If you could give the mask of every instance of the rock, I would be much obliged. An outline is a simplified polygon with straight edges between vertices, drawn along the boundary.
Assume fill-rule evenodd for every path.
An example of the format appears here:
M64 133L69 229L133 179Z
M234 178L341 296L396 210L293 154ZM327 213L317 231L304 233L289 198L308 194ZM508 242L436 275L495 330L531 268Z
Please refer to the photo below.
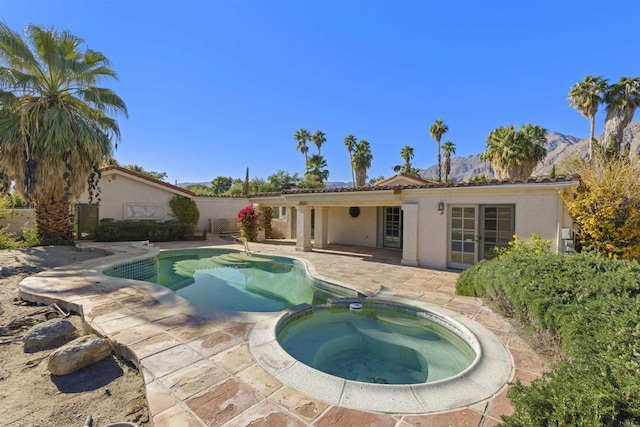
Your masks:
M76 336L77 329L69 320L63 319L52 319L36 325L27 332L23 338L24 346L24 351L30 351L36 349L41 349L58 345Z
M88 335L76 339L57 349L49 357L48 368L52 375L66 375L99 361L110 355L112 351L112 347L109 339L100 338L94 335Z

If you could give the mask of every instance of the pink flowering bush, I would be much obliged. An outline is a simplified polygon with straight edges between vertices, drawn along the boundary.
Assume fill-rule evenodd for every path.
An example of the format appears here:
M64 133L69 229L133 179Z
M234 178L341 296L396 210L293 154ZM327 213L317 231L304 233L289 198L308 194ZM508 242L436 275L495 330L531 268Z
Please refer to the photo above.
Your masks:
M254 209L253 206L247 206L238 212L237 217L237 221L240 228L241 234L247 241L254 242L257 240L258 230L258 226L259 212Z

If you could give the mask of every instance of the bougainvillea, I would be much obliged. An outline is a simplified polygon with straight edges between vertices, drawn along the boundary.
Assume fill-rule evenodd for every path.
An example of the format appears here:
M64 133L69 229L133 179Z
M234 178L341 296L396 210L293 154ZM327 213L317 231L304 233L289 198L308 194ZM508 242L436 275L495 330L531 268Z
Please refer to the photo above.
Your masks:
M258 232L258 226L259 212L254 209L253 206L247 206L238 212L237 216L237 220L242 236L248 241L255 242L257 238Z

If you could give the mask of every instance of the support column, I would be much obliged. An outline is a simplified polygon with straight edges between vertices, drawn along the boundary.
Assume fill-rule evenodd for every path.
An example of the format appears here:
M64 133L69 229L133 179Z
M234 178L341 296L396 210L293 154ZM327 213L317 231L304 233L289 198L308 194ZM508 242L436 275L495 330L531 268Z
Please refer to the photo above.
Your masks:
M418 258L417 254L418 246L418 219L419 205L415 204L404 204L401 206L403 213L403 228L402 232L403 246L403 251L401 263L402 265L413 266L418 266Z
M328 207L315 207L315 228L313 248L326 248L328 244Z
M312 251L311 238L311 206L302 205L300 206L296 206L296 218L297 222L296 235L296 251Z

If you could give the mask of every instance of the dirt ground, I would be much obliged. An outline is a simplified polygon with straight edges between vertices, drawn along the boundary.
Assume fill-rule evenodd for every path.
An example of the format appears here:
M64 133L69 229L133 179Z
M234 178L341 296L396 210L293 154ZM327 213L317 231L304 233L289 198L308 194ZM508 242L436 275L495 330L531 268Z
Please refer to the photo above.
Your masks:
M102 427L108 424L125 421L134 422L141 426L149 426L143 378L134 366L113 355L93 365L66 376L52 376L47 369L47 358L52 349L31 353L24 353L21 338L31 326L55 316L61 316L55 309L25 303L18 298L18 284L23 278L44 270L82 260L103 256L103 253L78 250L72 247L51 246L17 250L0 250L0 426L24 427L51 426L84 426L88 416L92 417L94 427ZM73 315L68 318L75 324L81 335L83 331L80 316Z

